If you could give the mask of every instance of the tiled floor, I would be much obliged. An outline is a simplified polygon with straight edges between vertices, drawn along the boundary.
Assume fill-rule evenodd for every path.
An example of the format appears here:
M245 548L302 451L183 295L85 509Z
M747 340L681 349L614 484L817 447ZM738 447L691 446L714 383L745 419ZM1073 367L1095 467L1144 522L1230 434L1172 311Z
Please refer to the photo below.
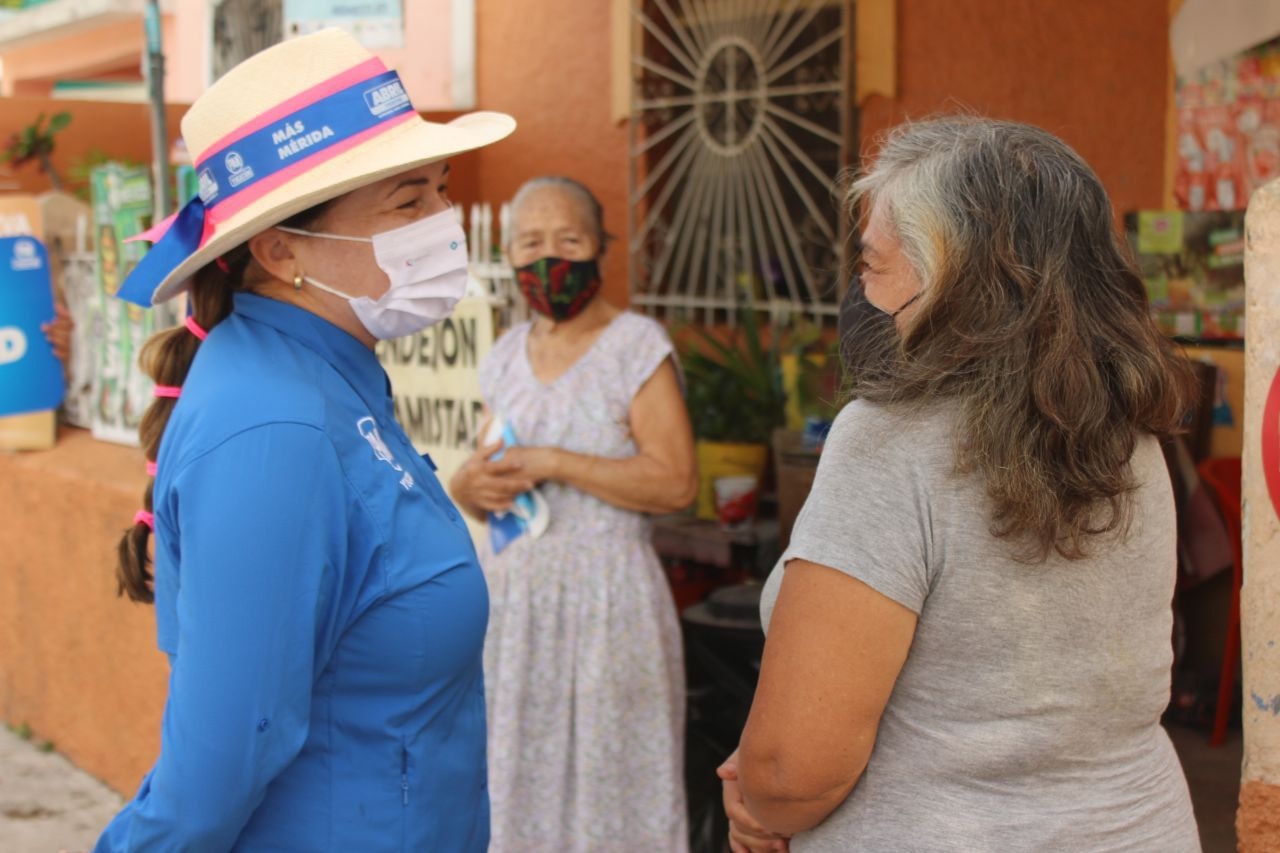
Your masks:
M1235 819L1240 779L1242 755L1242 739L1239 731L1231 731L1224 745L1216 748L1208 746L1208 731L1171 725L1168 730L1181 759L1190 789L1198 823L1204 853L1234 853L1236 849Z

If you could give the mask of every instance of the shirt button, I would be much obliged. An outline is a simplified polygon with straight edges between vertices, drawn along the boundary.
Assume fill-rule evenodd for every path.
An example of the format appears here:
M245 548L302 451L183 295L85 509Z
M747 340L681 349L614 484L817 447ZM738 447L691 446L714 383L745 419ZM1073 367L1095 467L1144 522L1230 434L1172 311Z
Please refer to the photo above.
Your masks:
M259 732L266 732L270 728L271 724L269 718L263 718L258 721L257 728Z

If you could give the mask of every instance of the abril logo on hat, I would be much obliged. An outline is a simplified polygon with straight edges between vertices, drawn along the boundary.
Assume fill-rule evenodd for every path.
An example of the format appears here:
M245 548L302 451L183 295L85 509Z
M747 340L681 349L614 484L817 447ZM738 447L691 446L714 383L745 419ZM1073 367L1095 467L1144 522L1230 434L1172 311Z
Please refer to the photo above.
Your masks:
M409 98L400 81L397 79L365 91L363 95L366 104L372 115L379 117L403 108L409 104Z
M32 237L0 238L0 258L9 257L9 264L0 264L0 416L54 409L62 402L65 390L62 367L39 326L55 317L50 273L44 246Z

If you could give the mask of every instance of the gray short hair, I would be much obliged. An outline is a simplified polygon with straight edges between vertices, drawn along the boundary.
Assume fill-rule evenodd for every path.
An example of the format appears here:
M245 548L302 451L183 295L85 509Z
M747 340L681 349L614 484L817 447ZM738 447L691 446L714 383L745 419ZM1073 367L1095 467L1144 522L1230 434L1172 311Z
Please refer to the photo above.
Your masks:
M585 184L565 176L547 175L532 178L525 182L517 191L510 202L513 223L518 216L520 207L531 193L541 189L552 188L565 191L577 203L597 241L600 253L604 252L605 247L612 237L604 228L604 208L592 191Z

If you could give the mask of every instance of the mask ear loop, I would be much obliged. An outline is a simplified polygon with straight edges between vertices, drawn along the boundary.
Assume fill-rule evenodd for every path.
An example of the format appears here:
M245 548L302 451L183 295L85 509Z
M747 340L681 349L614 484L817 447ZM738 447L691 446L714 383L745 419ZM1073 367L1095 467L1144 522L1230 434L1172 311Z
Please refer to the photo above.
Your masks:
M919 292L912 297L895 311L890 314L890 318L895 318L915 302L921 298L923 292Z

